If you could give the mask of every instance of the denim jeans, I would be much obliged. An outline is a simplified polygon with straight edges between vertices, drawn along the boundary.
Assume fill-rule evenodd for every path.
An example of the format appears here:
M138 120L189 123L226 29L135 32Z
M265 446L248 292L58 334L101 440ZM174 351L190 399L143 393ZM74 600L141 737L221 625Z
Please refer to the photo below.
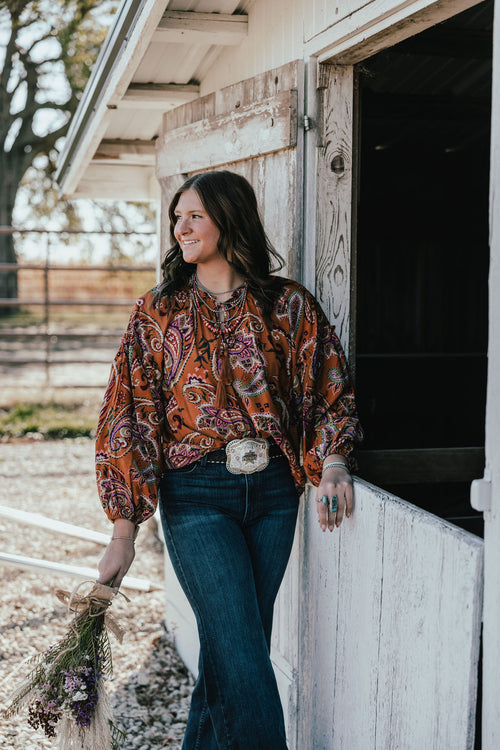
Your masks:
M167 471L162 478L160 492L160 509L166 544L173 566L196 617L200 641L199 674L193 693L182 750L287 750L283 714L269 652L274 602L287 565L293 541L298 505L298 499L286 458L271 458L268 468L250 475L232 475L223 464L206 464L204 459L182 469Z

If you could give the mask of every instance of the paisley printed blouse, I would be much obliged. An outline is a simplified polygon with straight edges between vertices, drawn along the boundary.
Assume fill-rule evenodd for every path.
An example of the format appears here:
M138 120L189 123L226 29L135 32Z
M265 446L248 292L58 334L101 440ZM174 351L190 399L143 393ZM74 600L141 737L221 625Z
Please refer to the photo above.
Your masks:
M96 442L97 483L102 504L109 519L126 518L139 524L154 513L157 503L157 486L163 470L187 466L207 453L220 448L233 439L254 436L273 438L287 457L297 488L303 488L307 477L314 485L319 484L324 456L333 453L349 456L362 435L344 353L337 337L314 297L297 282L285 280L271 317L271 325L264 322L259 305L248 290L243 313L229 341L229 360L234 380L226 388L226 402L223 408L214 407L218 378L218 341L196 310L191 291L185 287L174 294L169 305L152 290L138 300L116 356L100 414Z

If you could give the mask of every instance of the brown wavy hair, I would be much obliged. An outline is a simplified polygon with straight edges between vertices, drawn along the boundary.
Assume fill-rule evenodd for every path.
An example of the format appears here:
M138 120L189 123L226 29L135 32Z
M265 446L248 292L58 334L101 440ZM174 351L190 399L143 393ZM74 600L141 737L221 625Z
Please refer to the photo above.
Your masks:
M268 239L260 217L255 193L250 183L241 175L225 170L200 173L187 179L174 195L169 207L170 231L171 246L167 252L161 266L164 277L158 288L157 299L173 294L176 290L186 286L196 269L196 265L184 261L181 249L174 234L176 220L175 211L181 195L189 189L195 190L206 212L219 230L218 251L233 268L247 280L248 287L266 315L270 314L284 280L271 275L283 267L283 261Z

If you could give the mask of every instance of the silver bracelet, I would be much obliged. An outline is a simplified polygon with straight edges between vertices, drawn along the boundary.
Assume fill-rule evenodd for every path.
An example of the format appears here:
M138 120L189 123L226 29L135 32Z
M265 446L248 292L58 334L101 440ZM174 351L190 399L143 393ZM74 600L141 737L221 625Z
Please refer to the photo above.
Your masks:
M135 537L119 536L112 536L110 539L110 541L117 540L115 539L129 540L134 542L135 541Z
M339 462L328 462L328 463L324 465L322 470L323 472L327 469L333 467L342 467L346 470L349 471L346 463L338 461Z

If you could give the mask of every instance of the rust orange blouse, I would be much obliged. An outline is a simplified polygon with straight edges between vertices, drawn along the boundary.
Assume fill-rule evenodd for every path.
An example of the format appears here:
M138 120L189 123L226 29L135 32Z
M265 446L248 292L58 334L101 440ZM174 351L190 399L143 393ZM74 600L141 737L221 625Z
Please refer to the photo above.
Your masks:
M101 501L109 519L126 518L140 523L154 513L157 503L157 485L162 472L169 468L183 467L234 439L249 436L273 437L287 458L296 484L300 489L308 478L315 485L319 484L324 456L335 453L348 457L362 436L345 358L338 339L314 297L297 282L286 280L272 315L272 325L267 325L252 294L248 291L242 315L229 341L229 358L233 379L226 387L226 402L223 408L214 407L218 378L218 340L197 312L190 289L178 290L167 307L163 298L155 302L155 289L138 300L114 361L99 420L96 442L97 481Z

